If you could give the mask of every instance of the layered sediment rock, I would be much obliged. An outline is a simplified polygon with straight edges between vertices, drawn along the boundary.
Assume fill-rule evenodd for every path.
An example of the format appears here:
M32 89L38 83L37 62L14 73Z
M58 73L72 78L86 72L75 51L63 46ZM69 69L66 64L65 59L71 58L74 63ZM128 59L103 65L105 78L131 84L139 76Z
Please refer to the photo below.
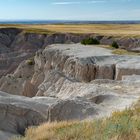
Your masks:
M48 45L58 43L78 43L82 40L86 38L93 37L98 39L101 43L101 44L108 45L112 44L113 41L116 41L120 46L122 48L132 51L140 51L140 38L123 37L103 36L98 35L94 34L84 34L78 35L80 34L60 33L47 34L32 33L28 33L22 30L23 29L9 28L3 28L5 29L0 29L0 77L4 75L6 75L13 72L22 61L31 57L34 56L34 55L37 50L45 48Z
M131 75L135 74L136 75L140 75L140 58L138 57L136 58L128 58L128 60L124 61L121 62L116 65L116 80L121 80L122 78L122 76L127 75Z
M8 74L7 76L3 76L0 80L0 90L2 91L16 95L23 95L25 94L25 90L24 92L25 88L26 84L28 87L30 85L26 83L27 81L31 81L29 80L31 79L34 72L34 65L31 65L27 62L29 61L23 61L16 70L13 74ZM30 95L29 95L27 94L29 93L26 93L27 95L33 97L31 96L31 92L30 91ZM32 91L33 93L33 90Z
M24 61L17 69L14 74L1 78L0 83L0 90L13 94L22 95L30 97L36 96L54 96L62 90L67 83L80 82L88 83L96 79L104 79L117 80L121 80L123 76L128 75L140 75L140 66L139 62L140 56L129 56L113 55L110 50L97 46L85 46L78 44L65 44L57 45L52 45L41 51L37 52L35 58L34 57L35 64L31 65L28 61Z
M38 53L38 56L36 56L36 67L40 66L45 76L44 81L39 87L38 95L41 95L43 91L46 92L52 88L54 90L53 86L58 87L57 85L63 85L62 83L67 79L69 79L81 82L89 82L96 79L104 79L117 80L121 80L123 75L134 75L132 74L140 75L140 68L139 61L140 57L138 56L129 56L113 55L110 50L109 50L95 46L83 46L79 44L72 44L70 45L51 45L50 48L46 48L43 52ZM36 76L34 76L32 80L33 81ZM60 90L60 87L55 89ZM59 78L61 77L59 76L63 77L65 78Z
M2 130L2 132L0 134L0 138L3 140L8 140L8 137L10 137L13 135L23 135L25 131L25 130L28 126L37 125L38 125L46 121L47 121L47 109L49 105L50 104L42 104L38 102L28 98L16 96L11 95L4 93L0 94L0 130ZM6 134L6 136L3 135Z

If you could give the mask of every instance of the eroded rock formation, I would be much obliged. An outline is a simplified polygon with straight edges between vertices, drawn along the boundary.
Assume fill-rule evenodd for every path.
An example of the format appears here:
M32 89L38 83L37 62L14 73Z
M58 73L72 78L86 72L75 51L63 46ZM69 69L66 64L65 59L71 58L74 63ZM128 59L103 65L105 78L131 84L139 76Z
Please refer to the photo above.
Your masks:
M129 56L113 55L110 50L101 47L95 46L85 46L78 44L60 45L52 45L41 51L38 51L35 56L33 62L27 61L23 61L19 66L15 72L11 75L3 76L0 81L0 90L13 94L22 95L30 97L36 96L55 96L61 92L62 94L62 90L71 83L77 83L79 82L88 83L96 79L122 80L122 77L126 75L140 75L140 65L139 61L140 57L138 56ZM68 86L67 90L72 90Z
M74 120L78 119L80 120L91 119L108 116L114 111L123 109L132 105L132 103L138 100L140 96L140 61L140 56L128 56L114 55L111 50L106 49L101 46L85 46L78 44L64 44L48 45L55 43L77 43L82 39L90 35L84 35L82 36L70 34L49 34L51 35L25 33L20 30L14 31L16 29L11 29L10 33L7 34L7 30L4 29L0 31L4 35L4 44L0 39L0 48L1 52L0 57L0 69L1 73L0 86L0 97L0 139L6 140L14 135L23 135L27 127L34 125L38 125L45 122L52 121ZM96 36L104 45L105 41L107 44L111 43L113 39L112 37ZM134 47L126 45L128 49ZM14 32L14 36L10 36L12 32ZM140 48L136 40L137 48ZM7 47L6 52L2 49ZM35 54L35 52L39 49L41 49ZM130 45L134 41L130 41ZM123 44L126 41L122 41Z

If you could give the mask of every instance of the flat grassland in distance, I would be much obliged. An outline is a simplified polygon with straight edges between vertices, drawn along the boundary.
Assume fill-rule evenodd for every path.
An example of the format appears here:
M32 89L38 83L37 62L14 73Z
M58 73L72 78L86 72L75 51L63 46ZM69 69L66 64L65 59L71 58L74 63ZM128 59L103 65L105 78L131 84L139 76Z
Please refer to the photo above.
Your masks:
M40 24L35 25L15 24L12 25L0 24L0 28L11 27L21 28L28 32L45 33L53 33L57 32L64 33L73 33L86 34L93 33L103 35L121 36L131 36L140 37L140 24L55 24L45 25L47 24L39 25Z

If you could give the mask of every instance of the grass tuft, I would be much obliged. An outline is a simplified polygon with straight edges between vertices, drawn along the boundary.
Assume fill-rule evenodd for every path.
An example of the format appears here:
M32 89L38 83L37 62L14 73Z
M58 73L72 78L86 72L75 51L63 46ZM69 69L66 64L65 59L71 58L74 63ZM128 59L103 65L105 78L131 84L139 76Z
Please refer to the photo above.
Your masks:
M88 38L83 40L82 39L81 44L86 45L99 45L101 43L95 38Z

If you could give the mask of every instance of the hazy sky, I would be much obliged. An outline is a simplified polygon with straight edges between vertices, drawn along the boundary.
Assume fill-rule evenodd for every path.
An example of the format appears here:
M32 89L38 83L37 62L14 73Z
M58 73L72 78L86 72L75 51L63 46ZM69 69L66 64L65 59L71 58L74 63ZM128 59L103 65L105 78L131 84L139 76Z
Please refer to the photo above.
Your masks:
M6 20L4 19L10 20L8 19L13 20L17 19L20 20L28 19L33 20L33 19L38 20L61 19L66 20L140 20L140 0L0 0L0 20Z

